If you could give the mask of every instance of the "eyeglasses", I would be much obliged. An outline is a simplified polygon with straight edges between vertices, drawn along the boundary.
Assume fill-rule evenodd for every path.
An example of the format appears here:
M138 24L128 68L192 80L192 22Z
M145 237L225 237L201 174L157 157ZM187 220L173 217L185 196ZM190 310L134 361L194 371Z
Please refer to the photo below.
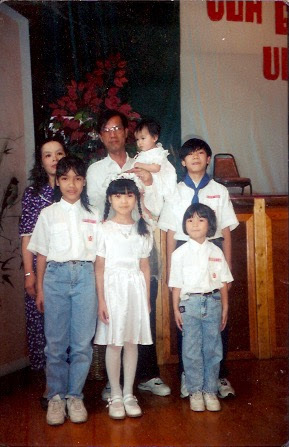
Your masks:
M111 131L114 132L124 129L123 128L122 126L114 126L110 128L105 127L102 129L102 133L103 132L107 133Z

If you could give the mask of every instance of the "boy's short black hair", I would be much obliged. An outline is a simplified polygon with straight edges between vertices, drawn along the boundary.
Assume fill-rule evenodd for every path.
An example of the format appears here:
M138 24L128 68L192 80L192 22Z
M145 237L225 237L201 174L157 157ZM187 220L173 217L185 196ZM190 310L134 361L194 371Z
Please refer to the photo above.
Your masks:
M128 120L126 116L121 112L114 109L107 109L99 115L99 116L96 129L98 133L102 133L101 132L106 125L109 120L114 117L117 116L121 119L122 123L122 124L125 129L128 128Z
M152 137L159 137L161 131L161 127L159 123L155 120L152 118L144 118L136 125L135 132L139 132L145 128L147 128L147 129L149 133Z
M199 217L206 218L208 222L208 232L206 236L210 237L214 236L215 233L217 228L216 217L215 212L208 206L204 204L198 203L189 206L185 212L183 219L182 226L184 234L188 235L186 228L186 222L189 218L193 217L194 214L197 214Z
M200 139L194 138L187 140L181 147L178 152L181 160L184 160L187 155L200 149L204 149L208 157L212 157L212 151L209 145L204 141Z

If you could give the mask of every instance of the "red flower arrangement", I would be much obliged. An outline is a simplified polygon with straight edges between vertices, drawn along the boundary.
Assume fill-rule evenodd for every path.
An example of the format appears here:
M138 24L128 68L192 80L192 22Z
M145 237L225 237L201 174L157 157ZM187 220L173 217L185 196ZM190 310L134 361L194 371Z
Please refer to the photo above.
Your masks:
M110 56L105 61L97 60L95 69L90 73L86 73L86 81L77 82L73 79L70 84L66 86L67 91L65 95L58 99L56 102L49 105L52 110L49 122L52 130L54 134L60 132L65 138L66 142L70 147L77 146L79 152L79 146L86 146L92 140L96 140L98 137L95 130L97 122L98 116L103 109L115 109L125 114L129 121L129 129L128 144L134 141L133 135L137 120L141 116L132 110L132 108L127 102L123 102L120 95L121 90L128 81L126 77L126 70L127 62L121 58L120 53Z

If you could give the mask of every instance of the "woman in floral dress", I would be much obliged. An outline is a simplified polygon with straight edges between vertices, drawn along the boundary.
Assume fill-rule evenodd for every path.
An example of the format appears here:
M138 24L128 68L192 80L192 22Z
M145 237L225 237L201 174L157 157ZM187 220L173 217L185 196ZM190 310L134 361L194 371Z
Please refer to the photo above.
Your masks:
M59 138L46 139L36 150L35 155L35 163L30 176L31 185L25 189L22 200L22 213L19 228L19 234L21 238L21 245L25 279L25 301L26 327L28 347L30 366L32 370L41 371L45 366L45 357L44 353L45 343L43 314L38 311L35 303L36 291L35 287L36 283L36 256L27 250L27 246L41 210L53 202L53 192L55 181L56 166L58 161L66 155L66 150L63 144Z

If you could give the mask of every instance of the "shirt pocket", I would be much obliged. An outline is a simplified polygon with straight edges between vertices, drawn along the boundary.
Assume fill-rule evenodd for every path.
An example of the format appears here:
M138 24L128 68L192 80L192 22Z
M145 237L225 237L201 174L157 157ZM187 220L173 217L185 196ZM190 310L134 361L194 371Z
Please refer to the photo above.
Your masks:
M59 252L65 251L69 249L70 247L70 239L69 232L67 224L63 223L54 223L56 224L52 224L51 233L51 247L54 251Z
M96 252L96 228L97 224L92 223L88 222L82 222L81 225L81 232L84 243L84 245L87 250Z
M222 262L218 261L209 261L209 266L208 270L209 270L210 279L213 281L221 281L221 268Z

